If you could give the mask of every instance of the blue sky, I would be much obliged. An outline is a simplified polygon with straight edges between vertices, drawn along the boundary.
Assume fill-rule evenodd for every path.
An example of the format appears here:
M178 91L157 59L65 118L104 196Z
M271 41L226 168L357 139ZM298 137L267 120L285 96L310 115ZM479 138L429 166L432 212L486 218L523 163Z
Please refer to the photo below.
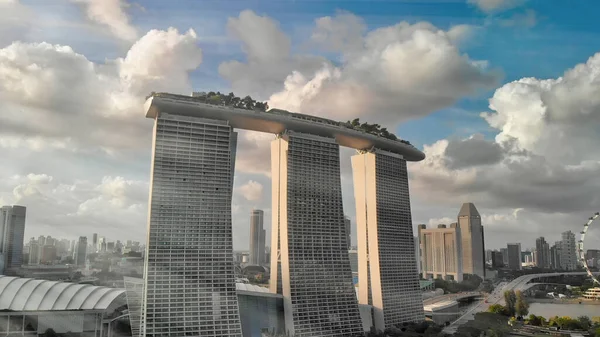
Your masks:
M522 6L499 13L488 15L472 5L460 0L417 1L413 0L401 1L390 0L372 1L362 0L340 1L287 0L264 1L247 1L228 0L224 1L145 1L141 2L146 11L134 11L134 23L143 26L158 28L173 26L183 29L193 27L200 36L207 35L212 37L203 50L206 59L194 78L196 86L204 87L208 80L224 88L228 86L217 74L218 64L224 59L245 59L238 43L227 41L226 22L228 17L237 16L240 11L250 8L260 15L267 15L279 21L281 27L292 39L296 51L315 53L315 50L306 50L303 42L309 37L315 18L329 16L341 11L351 12L363 18L370 29L392 25L400 21L416 22L428 21L443 29L460 24L467 24L479 27L472 38L462 45L462 51L477 60L488 60L491 67L499 69L504 73L502 84L524 77L551 78L560 76L564 70L584 61L599 49L598 36L600 28L596 23L600 3L592 1L574 1L570 2L538 0L526 1ZM491 138L495 134L479 116L480 112L487 111L488 99L494 91L488 91L476 96L463 99L454 107L442 110L427 117L405 123L398 128L397 132L417 145L427 144L441 138L466 136L477 131ZM529 11L535 14L535 25L528 26L518 22L505 23L525 14Z
M461 51L478 60L487 60L491 68L500 70L503 74L502 84L524 77L550 78L560 76L564 70L582 62L597 51L599 46L597 37L600 27L596 23L600 3L592 1L556 1L536 0L522 1L522 5L505 11L488 14L463 0L436 0L432 1L400 0L378 0L324 1L302 0L243 1L239 0L209 1L178 0L174 1L150 0L135 2L128 10L132 23L143 32L152 29L165 29L172 26L182 31L192 28L198 33L204 56L203 64L192 76L194 87L228 90L228 83L219 76L217 67L224 60L245 60L239 42L229 39L226 28L227 18L237 16L243 9L251 9L260 15L266 15L278 21L282 30L292 38L294 52L316 54L306 43L316 18L335 15L338 11L346 11L360 16L371 30L403 21L414 22L427 21L445 30L455 25L466 24L476 27L473 36L461 45ZM440 138L463 137L478 131L490 139L495 133L479 116L480 112L487 111L488 99L493 94L492 90L459 100L454 107L444 109L424 118L407 122L399 126L397 133L417 145L428 144ZM45 39L50 42L69 45L96 63L122 56L129 46L113 38L109 33L92 35L73 33L73 27L67 26L39 32L33 40ZM37 14L60 21L79 17L84 20L84 14L74 5L67 1L25 0L24 4L35 6ZM521 23L519 17L534 16L534 24ZM330 59L337 56L322 54Z
M600 111L595 102L597 76L592 73L600 59L588 67L589 76L581 75L565 86L578 105L557 93L550 102L541 101L541 90L534 85L523 94L503 97L505 122L498 124L508 136L518 139L519 145L530 153L527 163L516 153L523 166L514 166L509 148L491 164L484 156L500 146L494 140L499 131L491 127L479 114L489 110L488 101L499 88L515 89L507 83L526 77L558 79L567 69L583 64L600 49L597 20L600 4L594 1L532 0L375 0L324 1L310 0L170 0L118 0L129 4L125 9L125 22L138 32L136 40L119 37L107 24L89 17L85 0L19 0L23 7L35 13L30 29L8 27L11 36L0 34L0 67L19 72L31 65L28 56L40 52L38 42L67 45L100 68L126 56L136 41L142 41L149 30L176 27L181 37L191 27L199 38L191 40L192 49L202 49L202 63L190 75L193 89L229 91L235 84L219 75L219 65L232 60L248 64L241 42L227 31L228 18L239 18L241 11L249 9L256 13L254 24L265 16L275 21L292 42L292 54L306 56L314 62L320 55L345 71L340 55L320 49L311 39L317 19L345 12L361 17L369 31L406 21L411 24L426 21L446 32L456 25L469 25L471 34L458 42L459 53L469 56L467 60L486 61L489 68L502 74L497 83L478 90L464 89L441 91L440 97L449 92L452 104L421 103L417 118L403 122L396 128L396 134L417 146L454 142L454 154L475 149L470 166L452 167L449 151L439 148L411 170L411 189L414 224L452 222L461 202L474 201L490 223L486 231L501 245L522 229L521 223L530 223L529 242L534 242L535 228L552 222L556 229L554 235L570 225L565 219L584 218L599 202L595 196L600 184L583 180L573 183L568 172L576 166L582 173L591 170L588 161L600 157L589 154L598 149L581 146L595 143L583 138L591 136L571 127L582 121L588 126L597 120L586 118ZM54 197L58 205L69 204L71 208L63 213L74 214L80 206L101 205L106 196L94 197L98 192L122 186L105 177L124 177L123 186L135 186L133 196L123 203L113 202L109 207L121 207L120 211L137 213L122 221L135 225L141 236L144 229L149 157L149 146L131 146L133 152L124 156L105 156L97 147L105 144L78 143L78 129L95 132L94 126L84 125L70 129L60 128L66 122L56 122L58 130L73 137L73 146L90 146L86 154L57 150L46 159L34 150L14 148L9 166L0 168L0 177L25 176L30 173L54 177L53 184L74 185L81 181L97 185L76 198L52 195L57 189L50 189L39 205ZM246 162L247 167L258 166L257 170L240 170L236 177L236 186L260 186L263 190L260 200L249 200L239 192L238 228L246 227L248 209L257 205L268 210L269 179L256 163L268 162L265 139L253 149L253 139L244 139L244 151L257 162ZM376 101L387 100L374 118L386 117L382 123L403 121L407 116L405 101L412 101L412 96L396 98L372 80L373 91L364 90ZM470 78L468 72L445 74L427 67L427 82L407 76L416 103L421 102L418 83L445 89L461 81L475 83L476 89L486 85L485 81ZM275 68L263 63L250 82L263 83L270 95L282 89L284 78L296 69L312 80L316 70L300 63L282 61L276 74L278 88L268 88L271 78L262 78L260 72ZM154 62L173 62L168 53L161 59L160 50L169 39L145 39L157 46L132 59L156 60L138 66L142 73L155 66ZM149 135L149 121L139 119L142 129L136 123L118 125L119 138L140 145L139 135ZM553 104L558 117L570 122L560 126L534 122L541 112L535 108L549 102ZM31 42L30 46L14 49L24 55L21 63L3 58L2 51L15 40ZM12 104L26 108L45 106L43 101L23 102L21 92L10 92L0 84L0 94L12 97ZM540 173L548 173L546 180L571 185L564 197L555 197L556 191L539 184ZM474 1L516 3L509 9L486 12L473 5ZM13 181L4 182L0 178L0 201L11 203L16 186ZM360 115L366 122L373 112L360 105L352 111L334 115L340 119ZM347 183L344 208L351 217L354 212L351 186ZM414 59L395 66L407 75L418 63ZM484 134L485 142L462 144L462 140L476 133ZM160 73L169 84L183 83L187 77ZM34 129L26 115L8 113L28 129ZM496 175L514 183L515 195L507 186L495 186ZM563 205L578 195L585 206L576 205L567 210ZM56 111L44 111L58 120L67 117L60 112L73 107L62 107ZM57 73L66 72L62 64L49 62L47 66ZM86 214L70 223L102 221ZM100 104L82 99L81 103L93 110ZM365 74L351 71L352 80L362 81ZM45 50L44 57L60 59L59 54ZM405 93L404 83L395 83L398 87L394 94ZM569 163L559 156L576 152ZM442 56L445 66L456 51ZM232 80L243 79L249 69L242 67L242 74ZM122 83L115 71L110 83ZM438 40L431 39L425 49L435 47ZM40 216L36 221L46 225L52 223ZM592 112L586 117L577 116L578 111ZM246 95L241 86L235 90L238 95ZM345 111L343 105L336 105L336 112ZM94 74L82 74L83 78L96 78ZM384 111L390 107L399 107L397 111ZM443 106L431 113L431 106ZM164 69L180 69L172 64ZM37 201L29 201L33 211ZM241 233L237 242L245 242ZM564 106L573 111L560 111ZM38 205L38 214L45 214ZM265 41L253 41L261 46ZM554 139L558 143L545 145ZM54 211L60 220L61 212ZM515 198L520 193L527 197Z

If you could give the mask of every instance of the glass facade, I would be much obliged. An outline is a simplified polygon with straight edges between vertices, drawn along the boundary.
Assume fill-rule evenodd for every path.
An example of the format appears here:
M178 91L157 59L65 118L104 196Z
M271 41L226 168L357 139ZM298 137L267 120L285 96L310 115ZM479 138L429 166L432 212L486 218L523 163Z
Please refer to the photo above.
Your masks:
M372 152L365 152L352 157L357 218L359 266L359 303L373 305L373 322L375 327L382 330L388 327L406 322L415 322L424 320L423 306L415 258L415 254L406 163L402 156L378 150Z
M241 330L235 284L232 248L231 201L237 136L227 122L162 113L156 117L154 130L149 223L144 276L145 281L142 317L142 335L147 336L225 336L230 337L241 336Z
M298 337L350 336L363 333L362 325L353 283L347 246L347 237L342 202L340 171L339 146L333 139L289 132L272 142L273 234L272 247L279 247L278 257L273 257L271 276L271 286L274 291L280 287L284 298L286 329L289 334Z

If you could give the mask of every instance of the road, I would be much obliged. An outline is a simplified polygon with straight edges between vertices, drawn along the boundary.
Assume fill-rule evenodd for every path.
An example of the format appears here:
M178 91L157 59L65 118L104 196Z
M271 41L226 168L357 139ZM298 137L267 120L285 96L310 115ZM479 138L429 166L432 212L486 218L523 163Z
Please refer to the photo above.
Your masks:
M510 283L502 282L495 289L487 298L487 303L482 299L478 304L474 306L444 329L443 332L447 334L454 334L460 325L464 324L469 321L474 319L475 314L483 311L487 311L490 305L496 304L503 300L503 294L505 290L509 290L511 285Z
M469 321L474 319L475 314L480 312L487 311L490 306L494 304L498 304L505 305L503 295L505 291L514 290L523 290L530 281L534 278L545 276L572 275L588 275L584 272L559 272L555 273L548 273L524 275L517 278L508 283L504 282L500 283L495 289L487 298L487 303L482 301L457 319L444 329L443 331L448 334L452 334L456 332L457 328L461 325Z

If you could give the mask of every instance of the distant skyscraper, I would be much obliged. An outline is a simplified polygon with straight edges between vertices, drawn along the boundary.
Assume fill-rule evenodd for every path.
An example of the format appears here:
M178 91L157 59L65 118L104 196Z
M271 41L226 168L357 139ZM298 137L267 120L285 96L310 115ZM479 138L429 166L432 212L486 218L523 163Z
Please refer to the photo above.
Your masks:
M502 255L502 258L503 266L508 267L508 249L506 248L501 248L500 251Z
M557 270L562 270L561 259L562 250L561 247L561 241L556 241L554 245L550 248L550 264L552 269Z
M106 250L106 238L103 236L98 239L98 244L97 251L100 252L105 252Z
M98 235L97 233L93 233L92 238L92 243L94 252L95 251L97 251L98 243Z
M493 250L489 250L489 249L485 251L485 263L487 263L491 264L493 254Z
M421 258L420 245L420 241L418 236L415 236L414 238L415 254L415 258L417 266L417 270L418 274L421 274Z
M521 261L521 244L519 243L511 243L507 244L507 257L508 263L507 265L509 269L514 270L521 270L522 266Z
M41 246L45 245L46 243L46 237L42 235L38 237L37 243Z
M78 266L85 266L86 262L87 250L87 237L83 236L80 236L77 244L76 251L75 260L75 264Z
M550 267L550 248L544 237L539 237L536 241L536 246L535 263L537 267L546 269Z
M485 260L484 251L485 251L483 227L481 223L481 217L473 203L464 203L461 208L458 215L458 224L462 241L461 247L462 249L462 261L463 273L477 275L483 279L485 276Z
M492 252L492 259L491 264L493 268L500 268L504 266L504 260L503 253L500 251L495 250L493 251Z
M345 216L344 222L347 239L347 245L349 251L351 248L351 221L349 217Z
M561 249L561 263L562 269L569 270L577 270L577 253L576 242L574 233L570 231L562 232Z
M41 248L37 241L33 238L32 238L29 243L29 259L28 264L31 265L36 265L40 263L40 260Z
M427 229L419 226L419 234L421 246L421 261L423 279L434 279L439 278L461 282L463 278L461 238L461 230L455 223L449 228L439 225L438 228Z
M265 239L266 233L263 226L264 224L264 214L263 210L252 210L250 220L250 248L249 263L252 265L263 265L265 262L264 255L265 257Z
M3 206L0 210L0 254L2 255L0 273L13 268L18 268L22 265L25 223L26 217L26 207L14 205L15 206Z
M56 246L47 244L43 246L42 245L41 250L40 263L43 264L53 264L56 262L57 258L57 250Z

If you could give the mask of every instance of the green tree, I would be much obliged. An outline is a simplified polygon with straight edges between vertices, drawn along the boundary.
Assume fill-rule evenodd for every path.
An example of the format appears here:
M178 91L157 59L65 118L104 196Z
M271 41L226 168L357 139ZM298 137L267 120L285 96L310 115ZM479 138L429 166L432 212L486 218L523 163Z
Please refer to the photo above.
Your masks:
M490 306L489 305L488 312L498 314L506 314L507 311L505 307L499 304L494 304Z
M504 297L506 305L507 314L510 316L514 316L516 312L516 296L515 291L511 290L509 291L505 291L504 293Z
M529 305L522 292L518 291L514 293L516 298L515 307L515 313L520 316L526 316L528 313Z
M536 326L543 326L545 322L545 321L544 317L540 316L537 316L533 314L530 314L528 318L528 324Z
M587 330L589 330L593 325L592 320L587 316L579 316L577 319L582 329Z

